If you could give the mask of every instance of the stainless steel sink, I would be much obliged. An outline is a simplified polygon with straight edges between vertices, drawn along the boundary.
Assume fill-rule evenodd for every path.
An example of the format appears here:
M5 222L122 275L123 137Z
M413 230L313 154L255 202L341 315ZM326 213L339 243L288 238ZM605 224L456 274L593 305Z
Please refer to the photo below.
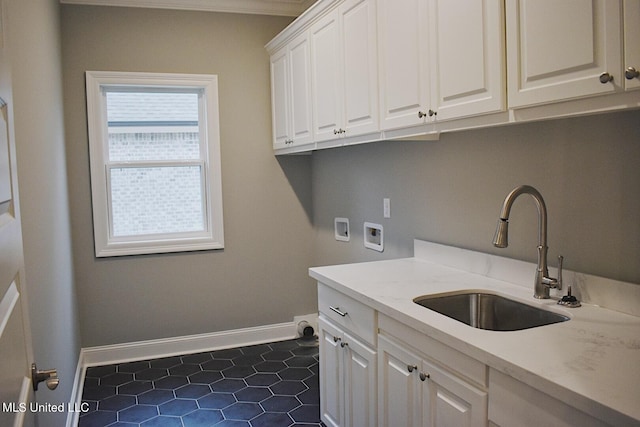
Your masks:
M521 303L495 294L473 291L453 294L423 296L413 299L415 303L476 328L495 331L511 331L527 329L567 321L569 317Z

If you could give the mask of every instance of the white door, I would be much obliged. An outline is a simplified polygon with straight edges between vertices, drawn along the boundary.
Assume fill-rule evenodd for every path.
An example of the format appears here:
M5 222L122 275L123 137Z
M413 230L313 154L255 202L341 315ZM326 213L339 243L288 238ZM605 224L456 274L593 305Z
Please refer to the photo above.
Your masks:
M342 26L343 64L341 73L344 77L344 117L346 136L358 135L378 131L378 99L376 5L374 0L347 0L340 6L340 11Z
M270 60L271 74L272 108L273 110L272 115L273 149L283 148L290 143L291 137L289 88L289 64L287 47L285 47L273 55Z
M640 1L636 0L625 0L623 5L624 11L624 41L625 59L624 63L625 73L625 89L627 90L640 88Z
M334 11L316 23L310 30L312 65L312 91L314 122L314 140L319 141L337 138L343 126L343 99L340 66L341 49L338 16L337 11Z
M0 401L2 405L0 409L0 426L18 426L34 424L29 418L34 415L28 409L33 397L30 378L30 362L32 358L31 336L29 326L23 280L23 252L21 226L17 196L17 177L15 165L15 146L9 132L10 105L1 100L0 126ZM1 81L0 87L5 88L7 82ZM4 80L5 74L0 72L0 78Z
M378 418L380 427L422 427L421 388L422 384L418 378L421 359L408 351L397 346L383 337L379 337L378 354Z
M616 92L623 86L621 40L621 6L619 1L599 0L509 0L506 4L508 102L510 107L524 106Z
M320 383L320 412L322 421L329 427L338 427L344 425L343 415L344 409L344 396L343 392L344 384L342 361L343 356L343 352L340 346L343 332L320 317L318 321L319 331L319 343Z
M458 378L423 360L420 376L423 388L423 425L428 427L449 426L463 427L486 426L488 417L488 397L486 392L478 389Z
M345 332L341 346L344 344L344 372L345 390L344 394L345 402L345 425L350 427L369 426L375 426L377 417L376 411L377 393L376 380L377 368L376 352L352 336Z
M501 111L505 109L504 61L504 34L503 3L498 0L431 0L429 17L432 88L432 109L436 111L438 121Z
M380 103L381 119L380 128L391 129L422 124L428 119L422 114L431 108L429 104L430 79L428 73L428 57L427 2L419 0L378 0L378 14L380 77Z
M290 107L290 117L292 129L291 136L295 145L301 145L313 142L311 100L311 90L310 55L309 42L306 32L290 43L289 48L291 88Z

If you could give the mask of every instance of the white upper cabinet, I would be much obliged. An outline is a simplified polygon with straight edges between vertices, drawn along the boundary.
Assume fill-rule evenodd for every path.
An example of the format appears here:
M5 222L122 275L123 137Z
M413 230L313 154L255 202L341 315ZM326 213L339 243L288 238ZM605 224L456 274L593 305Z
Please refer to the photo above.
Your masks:
M508 107L520 107L576 98L616 92L624 85L622 71L621 2L617 0L507 0L506 7L507 58L508 78Z
M313 142L311 105L310 57L308 35L305 33L300 36L271 56L271 75L272 107L273 111L272 118L273 137L274 149L284 148L294 145L304 145Z
M500 111L506 109L504 45L504 17L503 2L499 0L430 0L429 5L429 33L431 64L431 109L436 112L438 121Z
M640 88L640 1L636 0L625 0L623 5L624 9L624 61L625 83L625 89L627 90Z
M283 154L372 141L415 138L433 141L445 132L640 107L640 0L319 0L266 46L271 56L274 150Z
M427 2L423 0L378 0L378 44L379 52L381 129L392 129L425 123L430 102L430 82L428 56L428 31Z
M312 88L314 119L314 140L320 141L378 131L377 94L377 80L375 6L374 0L347 0L336 9L312 25L310 32L312 59Z
M379 0L378 22L380 35L379 46L380 52L382 129L390 129L505 110L504 57L504 14L502 2L498 0Z

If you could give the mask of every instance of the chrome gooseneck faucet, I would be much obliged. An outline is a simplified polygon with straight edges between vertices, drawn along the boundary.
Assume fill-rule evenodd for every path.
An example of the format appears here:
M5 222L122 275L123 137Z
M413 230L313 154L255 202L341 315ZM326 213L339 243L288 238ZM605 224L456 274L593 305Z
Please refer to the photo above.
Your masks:
M538 211L538 231L539 235L537 267L534 284L534 297L540 299L545 299L550 298L550 288L562 289L562 256L559 257L558 278L549 277L547 261L547 212L545 203L541 194L533 187L526 185L522 185L512 190L506 197L503 204L493 242L494 246L505 249L508 245L508 222L511 208L516 198L522 194L528 194L532 196L536 203Z

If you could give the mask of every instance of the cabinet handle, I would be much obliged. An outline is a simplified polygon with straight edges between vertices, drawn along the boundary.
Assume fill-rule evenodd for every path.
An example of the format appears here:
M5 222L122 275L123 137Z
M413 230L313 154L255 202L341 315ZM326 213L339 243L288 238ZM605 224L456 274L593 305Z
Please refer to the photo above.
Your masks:
M425 381L426 379L430 378L430 374L428 373L420 372L419 376L421 381Z
M628 66L625 71L625 75L626 79L630 80L640 77L640 71L639 71L635 68L631 66Z
M607 72L603 72L599 77L599 81L604 84L608 83L613 81L614 77Z
M335 307L331 306L328 308L334 312L343 317L347 316L348 313L346 312L342 312L339 307Z
M345 342L341 342L340 345L342 348L349 346L347 345L349 344Z
M418 115L419 119L421 119L427 116L427 113L421 112L423 111L418 111Z
M342 338L335 336L333 338L334 342L336 342L336 343L342 340L340 339Z
M437 115L437 112L431 109L429 109L428 112L429 117L431 117Z
M413 371L418 369L417 365L407 365L407 369L409 373L413 372Z

